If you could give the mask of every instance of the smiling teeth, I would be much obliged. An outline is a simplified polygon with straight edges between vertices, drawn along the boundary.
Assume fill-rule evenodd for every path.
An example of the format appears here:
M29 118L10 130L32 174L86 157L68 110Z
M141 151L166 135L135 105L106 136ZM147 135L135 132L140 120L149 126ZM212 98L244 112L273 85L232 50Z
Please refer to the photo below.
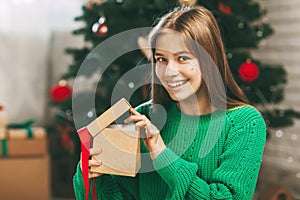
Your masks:
M187 82L186 81L185 79L184 81L170 82L168 82L168 86L171 87L177 87L182 85Z

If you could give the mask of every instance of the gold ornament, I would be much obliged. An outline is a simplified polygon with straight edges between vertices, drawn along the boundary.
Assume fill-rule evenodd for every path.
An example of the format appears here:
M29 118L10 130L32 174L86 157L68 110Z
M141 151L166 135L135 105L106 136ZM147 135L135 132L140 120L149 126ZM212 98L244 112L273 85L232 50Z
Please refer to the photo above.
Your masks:
M182 5L186 5L191 6L195 4L196 4L197 0L178 0L179 4Z
M90 9L92 8L94 4L98 5L102 5L100 4L104 3L105 0L89 0L86 5L87 8Z

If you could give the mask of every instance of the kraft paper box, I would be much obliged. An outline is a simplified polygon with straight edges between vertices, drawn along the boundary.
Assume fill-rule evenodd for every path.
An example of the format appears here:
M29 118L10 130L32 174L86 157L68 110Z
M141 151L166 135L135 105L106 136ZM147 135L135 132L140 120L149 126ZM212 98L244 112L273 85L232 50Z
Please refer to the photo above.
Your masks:
M15 129L8 129L7 131L7 135L8 139L42 139L46 139L46 130L44 128L40 127L31 127L32 135L31 137L26 129L17 128Z
M6 130L7 134L6 138L0 138L0 157L5 157L32 156L39 156L44 155L47 153L48 149L47 142L46 131L44 128L40 127L36 127L32 128L32 138L28 138L28 132L24 129L10 129Z
M29 138L40 139L45 139L46 137L46 132L44 128L40 127L32 127L31 129L32 135L28 133L29 132L25 129L17 128L12 129L8 129L5 127L1 127L0 125L0 139L25 139Z
M0 140L3 139L7 138L7 131L5 127L1 127L0 125Z
M45 155L47 152L47 140L45 139L33 139L15 140L11 140L3 139L5 140L0 140L0 157L13 157L32 156L38 156Z
M7 118L1 115L0 116L0 139L2 139L6 138L7 134L6 130L7 128L7 122L8 124Z
M1 115L0 116L0 127L6 127L8 123L8 121L6 117Z
M3 157L14 157L35 156L39 156L47 154L47 140L45 139L25 139L21 140L17 139L11 140L3 139L1 140L0 141L0 160L2 156Z
M34 157L30 157L10 158L12 157L4 158L0 158L0 199L7 200L50 200L51 193L50 186L50 166L49 155Z
M112 174L126 176L130 176L134 177L140 168L141 163L140 152L140 142L139 133L135 129L135 125L124 125L120 124L114 125L109 126L112 122L116 120L125 113L128 112L131 107L129 103L123 98L115 104L109 109L101 115L95 120L86 127L93 138L93 142L92 146L95 147L101 148L101 153L92 157L92 159L97 160L101 160L102 164L101 166L91 168L91 172L97 172L105 174Z

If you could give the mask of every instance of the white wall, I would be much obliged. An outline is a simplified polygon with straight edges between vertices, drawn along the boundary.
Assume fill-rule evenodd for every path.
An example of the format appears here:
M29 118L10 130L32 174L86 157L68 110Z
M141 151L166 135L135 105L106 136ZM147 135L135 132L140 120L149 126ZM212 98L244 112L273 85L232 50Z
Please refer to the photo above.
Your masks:
M74 17L81 14L81 7L85 0L0 0L0 100L0 104L5 107L4 114L6 114L11 122L20 122L29 119L35 119L38 124L45 124L49 118L47 109L48 101L49 88L67 70L68 64L72 61L64 53L64 48L76 45L82 45L82 41L71 35L71 31L81 24L74 22Z
M253 51L253 56L267 63L280 64L284 66L288 74L288 83L285 89L285 99L279 106L283 108L292 108L300 111L300 11L300 0L257 0L266 10L267 8L268 13L264 20L267 20L275 30L275 33L269 38L262 42L259 50ZM295 125L291 127L274 130L269 141L267 142L263 165L263 177L264 181L271 181L284 186L290 190L295 195L296 199L300 199L300 120L295 120Z

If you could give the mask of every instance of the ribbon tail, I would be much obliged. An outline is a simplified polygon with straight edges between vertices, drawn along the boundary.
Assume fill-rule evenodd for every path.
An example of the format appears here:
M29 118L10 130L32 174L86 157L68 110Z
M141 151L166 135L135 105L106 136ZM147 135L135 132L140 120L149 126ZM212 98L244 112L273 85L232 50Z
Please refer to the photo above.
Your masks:
M92 188L92 192L93 200L97 200L97 196L96 187L96 180L94 177L92 184L93 182Z
M81 158L82 164L82 171L83 179L86 195L86 200L90 199L89 198L89 186L88 169L89 154L90 142L90 135L86 127L81 129L78 132L80 139L81 143L82 159Z
M86 196L86 200L88 200L89 192L89 187L88 170L88 166L89 154L89 150L82 144L81 143L82 155L82 171L84 184L85 188Z

